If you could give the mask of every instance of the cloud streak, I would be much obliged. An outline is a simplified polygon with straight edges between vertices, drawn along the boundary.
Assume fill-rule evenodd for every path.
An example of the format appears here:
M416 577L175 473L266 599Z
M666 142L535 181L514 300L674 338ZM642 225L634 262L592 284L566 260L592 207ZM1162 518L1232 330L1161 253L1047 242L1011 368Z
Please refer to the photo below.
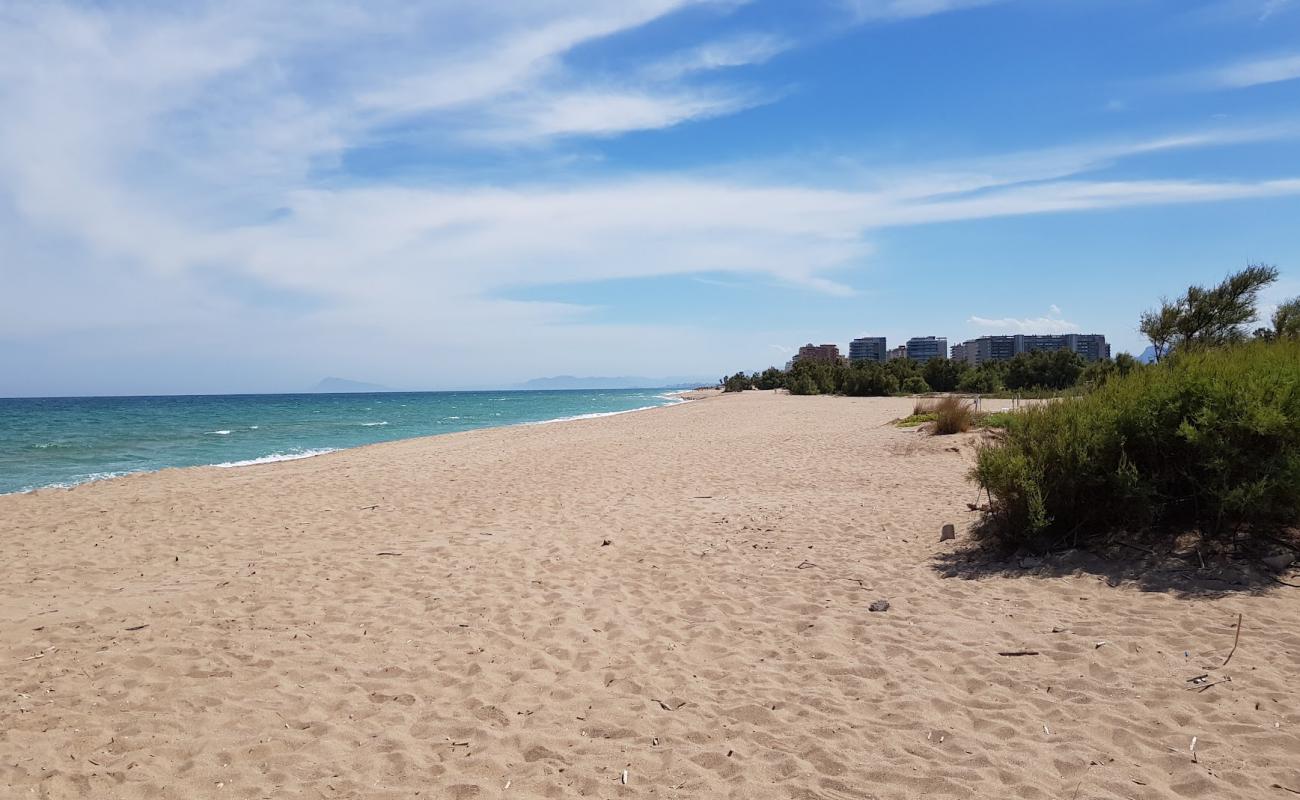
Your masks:
M1288 53L1262 58L1240 61L1185 76L1179 82L1196 89L1207 90L1234 90L1300 79L1300 53Z

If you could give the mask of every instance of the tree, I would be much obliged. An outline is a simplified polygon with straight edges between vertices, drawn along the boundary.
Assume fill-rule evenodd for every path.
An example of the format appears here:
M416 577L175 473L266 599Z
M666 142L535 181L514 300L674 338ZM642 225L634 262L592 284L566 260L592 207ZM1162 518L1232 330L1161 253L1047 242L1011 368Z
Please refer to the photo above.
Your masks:
M754 388L753 387L751 378L741 371L722 380L722 384L724 393L739 392Z
M1158 361L1174 349L1189 347L1213 347L1240 341L1246 338L1244 326L1257 318L1256 306L1260 291L1277 280L1279 273L1275 267L1262 264L1253 264L1238 272L1231 274L1214 288L1191 285L1183 296L1174 301L1162 301L1161 308L1143 313L1139 328L1152 344Z
M959 391L980 394L997 392L1003 389L1002 371L996 367L996 362L988 362L964 373L958 385Z
M918 394L930 392L931 388L920 375L911 375L901 382L901 391L910 394Z
M1085 361L1076 353L1065 350L1050 352L1040 351L1018 354L1009 363L1005 379L1005 386L1011 390L1034 389L1058 390L1072 387L1078 382L1085 368Z
M759 374L757 374L752 381L754 388L762 390L770 390L780 388L784 385L784 373L775 367L770 367Z
M926 363L922 369L922 377L934 392L951 392L957 389L963 375L969 368L965 362L939 358L933 358Z
M1273 329L1272 333L1277 339L1288 338L1300 338L1300 296L1281 303L1276 309L1272 317Z

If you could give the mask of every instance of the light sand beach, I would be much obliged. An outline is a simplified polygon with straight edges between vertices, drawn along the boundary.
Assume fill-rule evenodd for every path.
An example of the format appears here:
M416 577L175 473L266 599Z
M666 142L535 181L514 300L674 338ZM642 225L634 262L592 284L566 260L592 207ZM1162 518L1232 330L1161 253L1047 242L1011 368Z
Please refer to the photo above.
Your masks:
M0 798L1065 798L1285 798L1300 790L1300 588L1231 588L1212 598L1112 581L1094 562L1074 574L1030 569L973 578L948 559L968 546L975 488L965 480L978 437L931 437L887 424L911 411L910 400L803 397L751 392L599 419L481 431L378 445L292 462L238 468L173 470L0 499ZM1244 620L1236 653L1225 667L1239 614ZM956 524L957 540L939 542L942 524Z

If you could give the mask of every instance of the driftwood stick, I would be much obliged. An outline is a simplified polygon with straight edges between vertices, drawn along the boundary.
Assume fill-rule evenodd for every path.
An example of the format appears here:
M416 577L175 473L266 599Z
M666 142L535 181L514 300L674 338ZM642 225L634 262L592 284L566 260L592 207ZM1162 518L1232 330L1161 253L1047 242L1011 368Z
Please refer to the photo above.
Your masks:
M1212 687L1225 683L1231 683L1231 677L1227 677L1223 680L1212 683L1207 684L1203 686L1198 689L1196 689L1197 693L1202 693Z
M1236 628L1236 633L1234 637L1234 643L1230 652L1224 662L1222 666L1226 666L1236 652L1240 636L1242 623L1242 614L1239 612Z
M1006 657L1029 656L1035 656L1040 655L1039 651L1025 650L1018 650L1016 651L1000 651L997 655Z

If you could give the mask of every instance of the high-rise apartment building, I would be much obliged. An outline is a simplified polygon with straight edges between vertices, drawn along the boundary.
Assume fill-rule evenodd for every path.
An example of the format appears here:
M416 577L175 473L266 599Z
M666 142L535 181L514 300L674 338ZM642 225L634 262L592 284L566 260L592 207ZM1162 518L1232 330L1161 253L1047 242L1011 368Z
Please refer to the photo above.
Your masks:
M934 358L947 359L949 354L946 337L925 336L927 337L912 337L906 344L906 357L915 361L926 362Z
M1092 362L1110 357L1110 348L1102 334L1061 334L1057 335L1008 335L980 337L953 347L953 357L962 359L973 366L991 361L1009 360L1017 354L1041 351L1048 352L1066 350L1077 353L1087 361Z
M868 361L883 363L888 359L888 352L885 337L862 337L851 341L849 347L849 358L851 362Z
M799 348L798 352L792 361L819 361L829 363L837 363L840 359L840 353L837 345L831 344L814 345L810 343Z

